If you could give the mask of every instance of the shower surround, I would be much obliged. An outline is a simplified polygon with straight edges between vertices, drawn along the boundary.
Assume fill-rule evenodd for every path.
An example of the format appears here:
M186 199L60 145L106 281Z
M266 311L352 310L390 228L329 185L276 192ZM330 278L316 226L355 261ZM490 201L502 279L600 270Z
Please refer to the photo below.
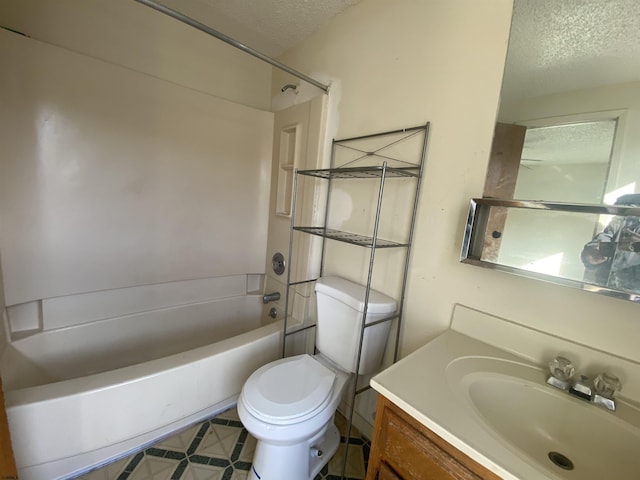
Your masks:
M106 460L231 405L248 373L277 356L280 328L264 320L260 298L265 268L273 121L274 114L235 103L111 62L106 62L0 29L0 62L11 67L0 79L3 96L0 137L4 150L0 170L0 246L4 295L2 370L12 436L21 478L59 478Z

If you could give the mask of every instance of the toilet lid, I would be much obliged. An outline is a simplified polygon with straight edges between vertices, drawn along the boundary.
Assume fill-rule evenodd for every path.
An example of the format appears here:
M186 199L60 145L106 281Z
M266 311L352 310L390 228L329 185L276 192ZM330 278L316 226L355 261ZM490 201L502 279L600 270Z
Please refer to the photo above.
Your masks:
M243 387L243 396L244 404L253 415L270 423L285 424L301 421L316 410L322 407L329 401L336 374L309 355L304 354L275 361L260 368L251 375Z

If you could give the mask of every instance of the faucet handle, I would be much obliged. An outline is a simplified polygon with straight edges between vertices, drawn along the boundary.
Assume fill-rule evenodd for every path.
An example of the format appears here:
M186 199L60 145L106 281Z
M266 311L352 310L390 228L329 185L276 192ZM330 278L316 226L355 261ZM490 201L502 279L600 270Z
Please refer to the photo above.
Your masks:
M565 382L571 379L575 372L575 368L568 358L560 356L556 356L549 364L549 368L552 376L561 381Z
M549 364L550 375L547 380L548 384L562 390L569 390L570 386L569 380L572 378L575 372L575 368L569 359L561 356L556 356Z
M618 377L612 374L607 372L603 372L597 376L594 382L594 388L597 394L609 399L613 399L615 392L621 390L622 386L621 382Z

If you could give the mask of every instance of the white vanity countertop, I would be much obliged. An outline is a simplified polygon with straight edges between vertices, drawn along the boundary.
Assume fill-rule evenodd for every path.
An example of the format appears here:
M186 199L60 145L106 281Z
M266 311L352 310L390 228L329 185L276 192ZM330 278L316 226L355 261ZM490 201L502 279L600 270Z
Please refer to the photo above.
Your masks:
M370 380L372 387L452 445L505 480L584 480L610 478L635 480L640 469L640 379L640 363L579 344L461 305L455 305L450 329ZM547 461L548 431L543 427L530 429L545 438L544 443L536 454L527 440L523 451L506 440L485 419L472 401L470 390L478 378L485 379L501 378L526 388L519 390L522 400L530 406L546 397L562 398L559 422L564 422L566 412L579 419L577 430L574 422L571 433L589 442L578 441L572 454L579 463L574 470L565 471ZM612 413L546 385L547 368L540 368L560 353L573 361L577 373L593 377L606 369L622 379L624 396L618 395L618 410ZM534 415L546 415L547 424L558 425L558 420L546 410L516 406L517 399L502 391L483 407L495 419L504 419L501 429L515 418L514 426L533 427ZM617 438L625 438L628 444L620 445L607 439L606 432ZM568 437L561 433L557 440L563 442ZM510 396L505 404L504 396ZM509 409L511 417L504 413ZM522 411L522 425L519 415Z
M543 472L487 428L475 414L469 401L456 390L455 380L447 373L447 368L454 360L462 358L495 358L531 367L544 384L546 374L538 367L516 356L452 330L449 330L427 344L374 377L371 381L372 387L452 445L482 465L506 480L561 479L551 472Z

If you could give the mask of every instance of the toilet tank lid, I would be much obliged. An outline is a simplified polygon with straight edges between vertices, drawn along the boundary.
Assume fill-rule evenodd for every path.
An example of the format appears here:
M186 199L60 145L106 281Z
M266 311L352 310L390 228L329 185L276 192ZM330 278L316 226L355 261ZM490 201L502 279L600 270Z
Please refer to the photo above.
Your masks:
M315 291L331 297L361 312L364 311L366 287L337 276L327 276L317 279L315 287ZM396 301L392 298L371 288L369 296L367 313L393 313L396 309Z

